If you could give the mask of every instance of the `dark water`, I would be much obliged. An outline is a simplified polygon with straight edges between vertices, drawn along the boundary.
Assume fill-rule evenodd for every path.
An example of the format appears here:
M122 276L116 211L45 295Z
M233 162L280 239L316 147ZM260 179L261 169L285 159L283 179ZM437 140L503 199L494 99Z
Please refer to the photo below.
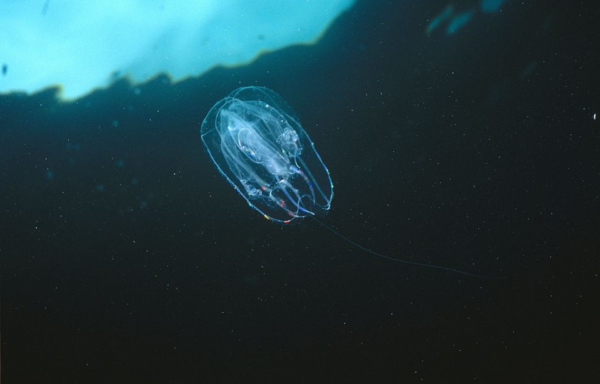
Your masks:
M3 379L7 383L43 383L350 382L591 382L600 377L599 359L600 153L600 85L597 16L592 2L508 1L499 13L474 13L470 22L449 36L444 25L426 36L427 25L448 3L438 1L360 2L339 20L317 46L291 48L267 55L246 67L213 70L208 75L173 85L163 76L135 89L123 81L71 104L57 103L52 90L32 96L0 96L0 227ZM354 241L391 257L456 268L476 274L507 277L503 280L485 280L433 269L398 264L365 254L309 219L288 227L272 223L255 213L221 177L200 143L199 126L212 105L238 86L263 85L275 90L294 108L331 173L336 190L331 212L323 221ZM478 5L476 1L454 2L456 14Z

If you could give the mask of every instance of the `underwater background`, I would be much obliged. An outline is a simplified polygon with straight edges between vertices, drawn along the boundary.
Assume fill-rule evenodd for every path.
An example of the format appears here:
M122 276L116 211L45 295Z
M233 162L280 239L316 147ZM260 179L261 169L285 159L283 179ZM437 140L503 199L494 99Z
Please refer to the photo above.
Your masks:
M69 102L60 102L56 87L31 95L0 94L0 245L2 376L6 383L362 382L589 382L600 379L599 275L600 235L600 64L597 16L592 2L530 1L426 1L358 1L335 21L315 45L296 45L264 54L248 65L215 68L203 75L174 83L164 74L138 86L121 79L109 87ZM286 225L268 221L251 209L218 172L200 141L200 127L211 106L242 85L270 87L292 106L331 174L335 192L329 214L319 220L361 246L393 258L456 269L496 279L471 277L443 270L402 264L369 255L308 218Z

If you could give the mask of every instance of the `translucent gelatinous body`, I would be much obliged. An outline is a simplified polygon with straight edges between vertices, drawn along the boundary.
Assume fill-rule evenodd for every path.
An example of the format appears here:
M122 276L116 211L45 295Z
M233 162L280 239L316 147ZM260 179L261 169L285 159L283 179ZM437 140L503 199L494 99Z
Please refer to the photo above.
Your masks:
M268 219L279 222L287 223L297 218L328 213L333 196L333 185L328 170L292 109L281 97L271 90L263 87L244 87L236 90L220 101L210 110L201 127L201 138L216 166L238 193L246 199L250 206L258 211Z

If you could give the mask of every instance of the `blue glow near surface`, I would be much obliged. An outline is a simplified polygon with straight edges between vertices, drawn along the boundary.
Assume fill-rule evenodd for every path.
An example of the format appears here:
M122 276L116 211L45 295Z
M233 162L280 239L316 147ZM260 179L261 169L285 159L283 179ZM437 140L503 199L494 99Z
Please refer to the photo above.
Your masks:
M447 30L447 34L452 34L466 25L472 18L475 13L472 9L461 13L456 16L452 19L448 25Z
M100 87L109 86L117 78L126 77L135 83L145 82L160 73L166 73L175 81L199 75L217 65L233 66L249 62L262 52L274 50L295 44L304 44L316 41L335 18L353 4L355 0L329 0L309 1L287 0L175 0L168 2L161 0L121 0L97 2L73 2L65 0L0 3L0 45L2 73L0 77L0 93L18 91L35 92L51 86L61 86L63 99L76 99Z
M508 0L482 0L481 3L481 10L486 13L490 13L498 11L503 3L504 3Z
M453 12L453 6L449 5L444 9L444 10L433 18L429 24L426 30L426 33L429 34L433 32L435 30L445 21L450 17L452 16Z

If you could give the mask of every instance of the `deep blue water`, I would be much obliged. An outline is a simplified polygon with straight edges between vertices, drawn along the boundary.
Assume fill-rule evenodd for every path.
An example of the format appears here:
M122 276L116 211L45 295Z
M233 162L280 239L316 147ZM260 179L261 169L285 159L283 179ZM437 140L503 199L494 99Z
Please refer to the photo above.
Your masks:
M33 96L0 95L0 230L3 376L6 382L66 383L323 382L545 382L554 381L589 382L599 378L598 323L600 232L600 125L593 115L600 112L600 85L597 19L584 2L535 1L526 3L509 0L495 13L474 12L468 21L448 35L449 18L428 35L427 26L448 4L442 1L360 2L334 24L318 45L294 47L265 55L248 66L214 70L204 76L173 85L165 76L133 89L124 81L72 103L58 103L53 89ZM398 264L368 255L309 220L285 226L265 220L245 203L215 169L199 138L200 125L213 104L240 86L267 86L282 96L295 110L331 173L336 192L331 211L322 221L361 245L392 257L454 268L481 275L504 276L505 280L484 280L438 270ZM475 8L479 1L454 2L453 16Z

